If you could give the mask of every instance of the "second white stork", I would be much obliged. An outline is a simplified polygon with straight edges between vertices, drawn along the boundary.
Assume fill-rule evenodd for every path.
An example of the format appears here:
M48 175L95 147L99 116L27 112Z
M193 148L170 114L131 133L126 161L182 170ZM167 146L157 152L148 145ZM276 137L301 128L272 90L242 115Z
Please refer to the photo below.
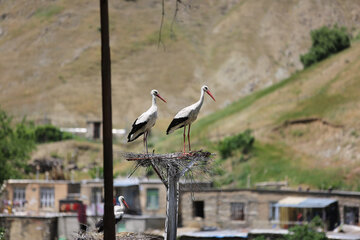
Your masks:
M130 208L129 207L125 200L123 196L120 196L118 199L120 206L119 205L115 205L114 207L115 223L116 224L121 220L123 216L125 211L125 207L128 208ZM103 219L100 219L98 223L96 223L95 227L96 227L98 232L102 232L104 229L104 223Z
M128 142L134 141L136 139L143 134L144 134L144 151L146 148L146 153L148 153L147 142L147 138L148 134L151 129L155 124L157 117L157 110L156 97L160 98L160 99L166 103L166 100L162 98L159 94L157 90L156 91L155 89L151 91L152 100L152 104L150 108L136 119L133 124L130 132L128 135Z
M201 95L199 101L189 106L184 108L177 113L167 129L166 134L167 134L171 133L177 129L184 127L184 131L183 135L184 139L184 146L183 150L185 154L185 137L186 127L188 124L188 139L189 151L191 151L190 138L190 128L192 123L196 120L204 100L204 95L205 91L214 101L216 101L209 89L205 84L201 89Z

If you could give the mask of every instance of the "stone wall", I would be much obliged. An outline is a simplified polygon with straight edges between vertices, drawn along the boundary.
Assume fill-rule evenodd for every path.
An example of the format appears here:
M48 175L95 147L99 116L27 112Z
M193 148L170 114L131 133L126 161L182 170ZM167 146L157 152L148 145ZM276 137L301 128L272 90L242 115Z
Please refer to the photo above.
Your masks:
M21 217L17 216L5 216L7 217L0 216L0 226L5 228L5 239L8 240L51 240L56 239L57 235L57 217L31 217L25 216Z
M192 192L184 192L181 196L181 208L182 224L186 227L215 227L228 229L232 229L248 227L253 228L270 228L274 226L275 222L269 220L270 214L270 203L277 202L284 198L289 196L298 197L327 198L336 199L339 205L339 210L341 222L344 222L344 216L343 212L344 206L360 207L360 193L354 192L348 192L304 191L259 190L239 189L237 190L208 190L195 192L192 196ZM245 203L244 208L245 220L231 220L231 202ZM194 217L193 208L193 201L204 201L204 218Z
M166 190L165 186L161 183L162 184L156 183L144 183L140 185L140 203L142 211L142 214L147 215L162 215L162 216L166 215ZM157 209L148 209L146 205L147 199L147 189L158 189L159 193L159 208Z

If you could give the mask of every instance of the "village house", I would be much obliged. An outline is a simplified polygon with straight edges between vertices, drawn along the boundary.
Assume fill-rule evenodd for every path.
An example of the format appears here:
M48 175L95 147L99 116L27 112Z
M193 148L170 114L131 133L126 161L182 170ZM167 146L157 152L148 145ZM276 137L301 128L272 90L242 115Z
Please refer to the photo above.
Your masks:
M103 215L103 180L98 179L92 180L85 180L76 182L64 180L42 180L20 179L10 179L4 183L4 190L2 194L2 198L7 205L11 205L11 212L18 212L42 213L49 212L64 212L67 208L60 205L70 203L73 201L80 201L87 206L87 211L88 215ZM157 215L164 216L166 211L166 192L165 188L160 180L152 179L137 179L139 178L127 179L114 179L114 197L124 196L130 207L127 213L135 215Z
M79 181L78 182L61 180L57 181L53 180L48 180L10 179L2 186L0 210L0 226L9 229L8 233L16 238L17 231L16 230L19 226L27 232L32 233L27 235L27 240L36 239L43 234L47 233L51 236L66 237L68 240L79 228L79 224L77 218L77 210L80 204L86 204L87 222L90 228L94 228L95 224L104 213L104 197L103 180L99 179ZM124 196L130 208L126 210L125 214L121 222L117 224L117 231L143 232L148 229L161 229L164 227L166 208L166 191L163 183L159 180L150 179L126 178L126 179L114 179L114 201L120 194ZM27 226L34 224L39 226L38 228L41 233L28 231Z
M37 180L15 179L11 179L6 181L2 199L4 199L6 205L10 205L9 211L14 212L21 212L25 211L30 213L49 212L57 212L59 208L59 201L66 198L71 192L73 183L69 181L59 180Z
M324 221L326 230L332 230L341 224L354 225L359 225L360 193L343 191L313 191L270 189L214 189L211 183L189 183L181 182L180 186L181 190L179 209L179 226L186 227L196 227L200 229L225 229L232 230L261 228L262 229L287 229L295 224L308 221L317 215ZM103 180L98 179L78 181L52 180L18 180L12 179L5 182L1 196L2 201L0 221L0 225L7 224L11 230L11 224L28 226L30 220L39 225L44 220L42 230L49 226L48 232L53 235L69 237L71 233L76 232L79 226L77 220L76 204L82 203L87 206L88 226L93 227L95 223L104 213L103 198ZM166 211L166 189L161 181L157 179L126 178L122 179L114 179L114 196L124 196L130 207L127 211L123 219L117 226L117 231L141 232L150 229L163 229Z
M186 227L229 229L258 228L287 228L297 223L311 220L314 216L319 216L326 225L325 228L330 231L342 223L352 225L359 225L360 192L332 191L306 191L284 190L252 189L203 189L203 190L192 192L184 192L181 194L182 224Z

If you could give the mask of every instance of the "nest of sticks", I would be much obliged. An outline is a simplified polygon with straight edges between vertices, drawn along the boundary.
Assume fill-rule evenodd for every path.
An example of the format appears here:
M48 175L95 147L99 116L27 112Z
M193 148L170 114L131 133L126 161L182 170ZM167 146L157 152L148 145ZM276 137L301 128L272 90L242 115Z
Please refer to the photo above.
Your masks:
M156 173L166 186L169 175L178 179L184 176L190 176L191 179L193 175L202 174L202 175L210 173L211 159L212 154L208 152L200 150L201 151L193 151L189 153L184 153L176 152L178 153L156 154L149 154L127 153L122 154L125 159L129 161L135 161L136 163L135 167L130 176L135 172L138 167L143 167L148 168L152 167Z

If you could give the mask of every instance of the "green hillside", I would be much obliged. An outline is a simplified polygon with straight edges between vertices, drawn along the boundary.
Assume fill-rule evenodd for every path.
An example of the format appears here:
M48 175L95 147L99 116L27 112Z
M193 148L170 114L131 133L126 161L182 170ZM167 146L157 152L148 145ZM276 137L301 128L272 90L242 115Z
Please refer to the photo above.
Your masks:
M360 171L358 165L360 161L359 151L360 126L358 122L360 111L359 105L360 77L360 44L355 42L351 48L305 70L298 72L289 78L277 84L243 98L226 107L195 122L192 127L192 142L195 149L205 148L216 152L220 141L223 137L236 134L251 128L256 139L251 159L242 162L239 155L228 159L223 159L218 155L215 162L225 171L220 171L219 184L226 184L230 186L246 186L249 174L252 183L263 181L276 181L288 179L292 186L301 185L324 189L330 188L353 189L359 190ZM155 145L156 150L163 151L180 151L182 146L182 131L178 130L175 134L164 137ZM204 104L204 108L213 103L209 100Z
M170 28L176 1L165 1L166 12L163 33L165 49L157 47L162 5L160 0L143 0L129 1L110 1L110 40L112 55L112 91L114 127L129 129L133 120L150 106L150 89L157 89L168 103L159 103L159 118L153 130L149 145L158 152L182 150L182 132L178 131L168 136L163 133L177 110L198 100L201 85L207 83L218 102L206 98L199 119L192 125L192 143L194 149L204 148L214 152L218 152L218 143L226 137L240 133L251 128L256 140L249 159L244 161L239 154L227 159L216 158L217 183L229 186L245 186L249 177L252 185L259 181L282 180L287 178L292 186L304 185L319 188L357 189L360 178L360 142L359 69L360 43L354 43L351 48L303 71L299 57L309 49L311 42L310 31L323 26L344 25L352 36L358 36L360 29L360 1L314 0L277 1L263 0L221 0L215 1L183 0L172 32ZM84 127L87 120L101 119L100 41L99 5L97 1L46 0L38 1L17 0L13 1L0 1L0 98L1 108L14 117L14 122L18 122L26 116L28 120L40 121L49 118L57 127ZM79 151L78 164L85 167L92 161L97 167L102 161L100 143L78 143L73 141L40 145L33 158L55 153L65 159ZM117 151L142 151L141 139L131 144L116 144ZM125 175L131 164L120 162L120 156L116 155L115 172Z

